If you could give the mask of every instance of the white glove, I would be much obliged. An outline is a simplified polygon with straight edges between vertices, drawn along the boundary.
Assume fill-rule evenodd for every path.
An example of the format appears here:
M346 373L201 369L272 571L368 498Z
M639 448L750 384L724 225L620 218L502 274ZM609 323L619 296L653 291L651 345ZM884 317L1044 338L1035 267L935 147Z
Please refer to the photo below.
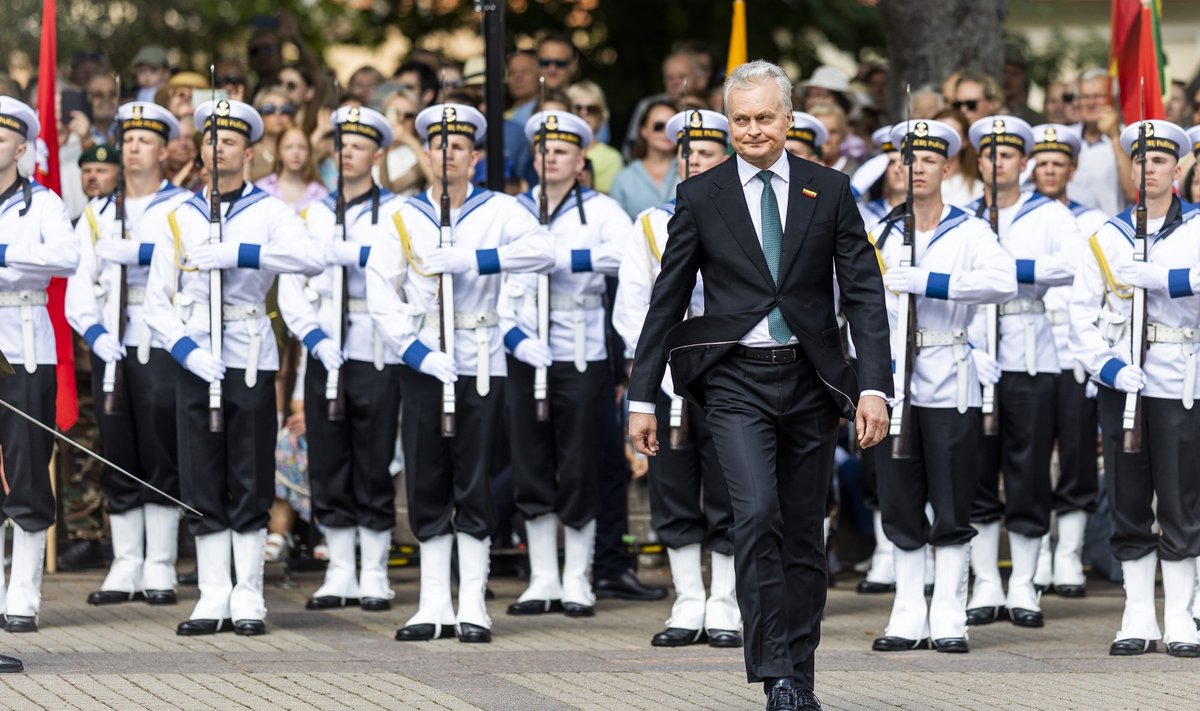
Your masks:
M930 272L924 268L910 267L896 267L889 269L883 276L883 281L887 289L897 294L910 293L925 296Z
M328 338L324 338L313 346L310 352L324 366L327 371L332 371L337 370L341 367L345 360L344 356L341 349L337 348L332 340Z
M1139 392L1146 385L1146 377L1144 371L1138 367L1129 365L1122 368L1117 374L1114 380L1114 384L1117 389L1131 394Z
M360 266L362 253L364 245L353 242L339 240L327 245L326 250L326 262L330 265L337 265L351 267Z
M185 359L184 365L186 369L207 382L211 383L223 379L226 368L222 361L203 348L196 348L191 351Z
M117 339L112 333L103 333L96 338L92 344L92 352L99 358L106 363L114 363L126 356L126 349Z
M192 249L189 254L189 260L192 266L202 270L228 269L237 267L240 244L235 242L230 243L208 244L202 244Z
M1098 389L1096 384L1090 380L1085 384L1085 397L1089 399L1095 399L1098 394Z
M1116 266L1114 271L1116 279L1125 284L1150 290L1168 290L1169 269L1156 264L1132 261L1122 263Z
M131 240L105 239L97 242L95 246L96 257L100 260L106 262L124 265L138 265L141 243Z
M526 338L521 340L513 351L513 355L516 359L533 367L538 368L549 367L553 361L548 345L536 338Z
M452 357L448 354L438 351L431 351L422 359L419 369L421 373L435 377L444 384L452 383L457 381L457 368Z
M996 359L994 358L985 350L975 348L971 350L971 354L980 384L985 386L994 385L998 382L1001 376L1001 369Z
M437 249L424 257L424 272L434 274L459 274L477 269L477 258L474 250L456 247L447 247Z

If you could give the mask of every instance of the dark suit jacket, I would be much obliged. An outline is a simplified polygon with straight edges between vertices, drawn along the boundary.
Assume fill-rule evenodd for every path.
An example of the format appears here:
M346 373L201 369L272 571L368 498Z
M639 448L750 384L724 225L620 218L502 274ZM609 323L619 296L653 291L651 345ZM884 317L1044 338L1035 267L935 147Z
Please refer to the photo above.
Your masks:
M844 174L789 155L790 172L788 208L781 249L779 288L772 279L749 213L734 158L678 185L676 211L669 225L669 238L637 350L629 395L631 400L654 402L668 360L676 393L704 406L702 376L777 305L844 417L853 417L861 390L876 390L892 395L889 331L880 270ZM844 312L857 350L858 373L847 364L836 319L833 283L835 267ZM704 277L705 315L681 322L699 271Z

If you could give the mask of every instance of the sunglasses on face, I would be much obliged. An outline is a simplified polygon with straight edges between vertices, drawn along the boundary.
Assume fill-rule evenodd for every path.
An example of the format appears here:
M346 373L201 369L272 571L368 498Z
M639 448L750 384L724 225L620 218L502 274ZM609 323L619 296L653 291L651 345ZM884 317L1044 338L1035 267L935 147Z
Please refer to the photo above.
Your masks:
M965 109L970 112L974 112L978 109L979 105L984 100L976 99L975 100L955 101L950 105L956 110L961 112Z
M1064 92L1061 96L1063 102L1068 104L1074 103L1078 96L1074 93Z
M218 85L243 85L245 81L244 77L236 74L225 75L217 76L216 79Z
M295 107L290 104L283 104L279 105L272 103L263 104L260 110L260 114L264 116L272 115L278 112L279 113L289 116L293 116L295 113Z
M666 126L666 122L661 121L657 121L650 125L654 132L663 132Z
M269 45L262 45L258 46L253 46L248 48L248 55L251 57L262 55L272 55L276 53L276 47Z
M540 67L544 68L555 67L559 69L564 69L568 67L571 60L560 60L539 58L538 61Z
M391 108L387 110L386 114L389 119L394 121L399 118L405 121L409 121L414 120L417 114L412 111L400 111L394 108Z
M603 111L599 105L594 105L574 104L572 108L575 113L579 115L602 115Z
M299 82L293 81L287 81L283 83L287 91L295 91L303 87Z

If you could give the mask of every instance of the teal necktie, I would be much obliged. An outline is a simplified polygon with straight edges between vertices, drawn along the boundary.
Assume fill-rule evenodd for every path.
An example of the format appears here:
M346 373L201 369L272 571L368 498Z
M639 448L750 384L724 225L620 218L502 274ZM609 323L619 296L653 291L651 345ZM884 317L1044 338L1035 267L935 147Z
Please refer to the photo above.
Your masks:
M771 184L773 173L768 170L763 170L756 175L764 183L760 204L762 243L764 254L772 278L778 286L780 256L783 231L776 196ZM785 344L791 339L792 333L785 321L779 307L774 307L767 316L769 332L773 339L780 344Z

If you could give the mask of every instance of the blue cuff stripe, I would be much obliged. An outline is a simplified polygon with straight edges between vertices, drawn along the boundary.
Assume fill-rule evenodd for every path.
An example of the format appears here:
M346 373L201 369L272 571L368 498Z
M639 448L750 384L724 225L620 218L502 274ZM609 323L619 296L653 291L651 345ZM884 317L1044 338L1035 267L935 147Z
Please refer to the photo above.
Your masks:
M261 245L255 244L240 244L238 250L237 268L259 269L260 259Z
M138 256L138 263L142 266L148 266L151 262L155 244L151 243L142 243L139 245Z
M199 347L190 337L185 337L179 339L171 349L170 353L177 362L183 365L187 357L190 353Z
M7 266L6 259L6 251L9 244L0 244L0 267L3 267Z
M925 296L932 298L942 299L947 300L950 282L950 274L944 273L931 272L928 278Z
M500 273L500 261L497 249L489 249L485 250L476 250L479 274L483 275L492 274Z
M96 339L107 332L106 328L99 324L94 324L86 330L83 336L89 348L93 348Z
M1027 284L1031 284L1035 283L1035 260L1019 259L1016 262L1016 275L1018 283Z
M510 353L515 353L516 348L521 342L530 337L517 327L512 327L505 335L503 339L504 345Z
M571 250L571 266L572 272L592 272L591 249L583 249L581 250Z
M1171 269L1168 274L1168 287L1170 298L1179 298L1193 296L1190 278L1190 269L1187 268Z
M1101 369L1099 375L1101 382L1111 388L1115 388L1115 379L1120 370L1126 366L1124 362L1117 358L1110 358Z
M329 337L321 328L317 327L311 330L303 337L302 341L305 348L311 352L314 346L322 340L323 340Z
M365 267L367 263L369 257L370 251L370 246L364 246L360 248L359 265L361 267Z
M432 352L425 344L416 339L405 351L402 356L403 362L411 368L419 371L420 365L428 354Z

